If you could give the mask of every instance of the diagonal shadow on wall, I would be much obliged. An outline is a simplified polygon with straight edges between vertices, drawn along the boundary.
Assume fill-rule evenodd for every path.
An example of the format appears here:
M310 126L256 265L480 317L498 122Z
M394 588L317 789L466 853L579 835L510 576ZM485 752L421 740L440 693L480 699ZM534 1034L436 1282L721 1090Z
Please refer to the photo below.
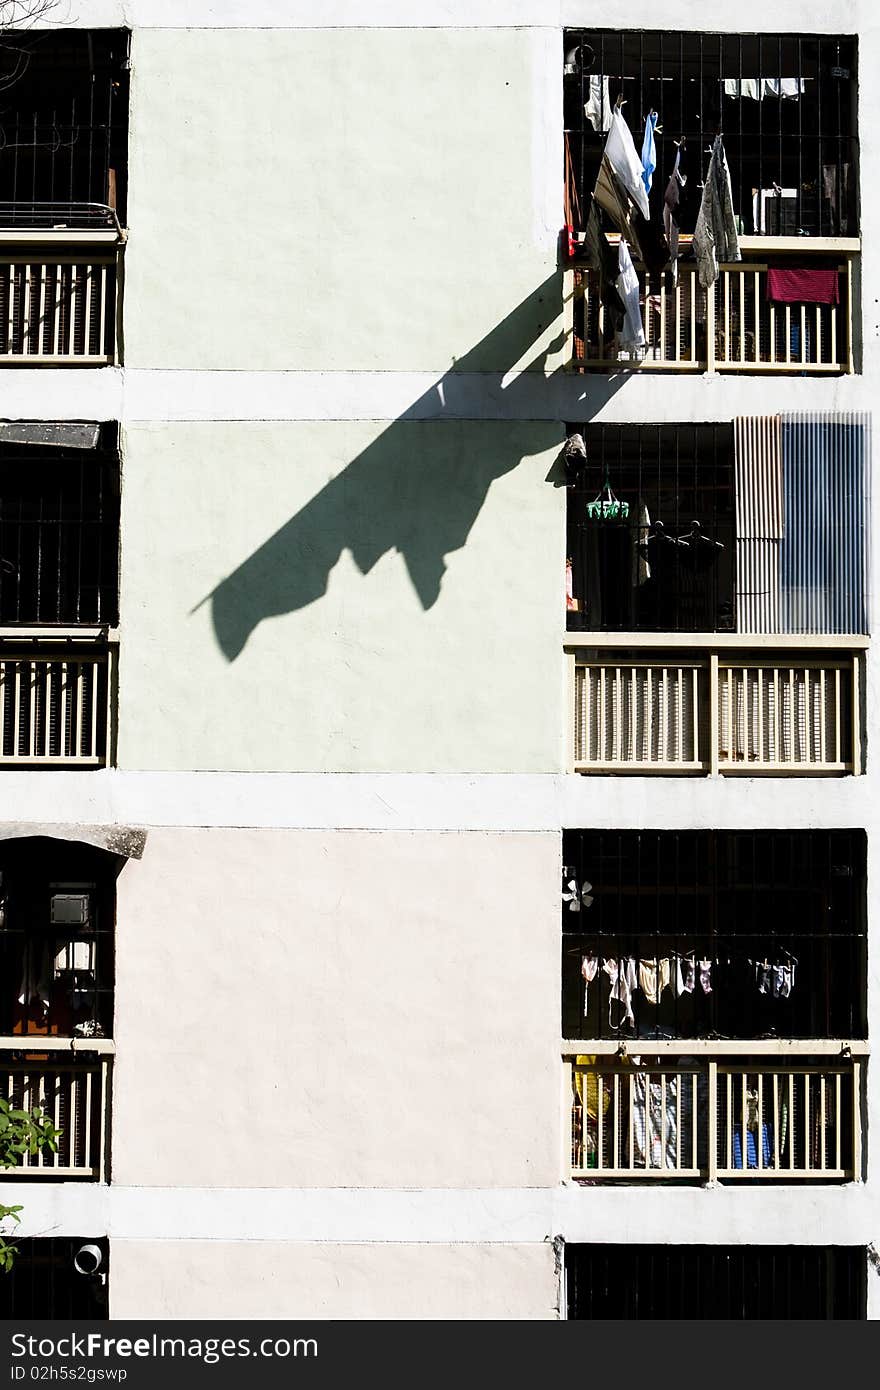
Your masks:
M493 481L514 469L528 454L516 449L505 455L494 449L486 454L454 447L438 452L435 434L430 454L421 455L417 423L474 419L466 401L474 383L466 374L480 372L480 392L497 397L499 418L528 420L528 448L538 453L561 441L560 423L540 418L546 386L544 371L547 357L562 346L558 339L546 346L505 386L504 375L523 359L557 317L561 300L561 274L549 277L433 386L413 403L334 478L230 574L197 607L209 601L216 640L228 661L234 661L261 620L302 609L325 595L332 570L346 549L365 576L386 552L400 552L423 609L430 609L438 598L448 555L464 546Z

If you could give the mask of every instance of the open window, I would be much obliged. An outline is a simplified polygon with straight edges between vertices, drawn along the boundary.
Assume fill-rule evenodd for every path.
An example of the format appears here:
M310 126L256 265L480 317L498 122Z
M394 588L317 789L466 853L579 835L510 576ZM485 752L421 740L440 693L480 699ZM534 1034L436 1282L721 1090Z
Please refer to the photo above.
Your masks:
M870 423L864 416L814 416L741 417L729 424L570 425L569 440L582 440L583 454L573 456L567 496L568 631L866 634L868 630L867 524L870 470Z
M866 1315L867 1251L861 1247L834 1246L688 1245L569 1245L564 1252L568 1319L730 1319L863 1319Z
M736 34L578 29L565 33L564 117L568 157L568 198L576 222L584 226L614 105L622 97L622 113L640 151L648 113L657 112L656 170L650 195L651 207L661 221L664 193L679 151L686 182L680 189L679 215L682 233L693 232L713 137L722 133L731 177L734 210L746 235L849 237L858 236L857 41L854 36L803 34Z
M73 1319L79 1321L104 1321L108 1319L109 1267L109 1243L105 1237L41 1237L15 1240L18 1252L11 1270L0 1276L0 1318L21 1321L52 1319Z
M7 31L0 38L0 226L75 230L126 225L129 69L129 34L119 30L86 30L61 27L48 31Z
M562 1016L564 1037L590 1039L817 1039L866 1037L866 839L864 831L569 831L565 833L562 921ZM618 966L630 959L634 965L620 990Z
M0 840L0 977L5 982L0 994L0 1035L29 1037L112 1038L113 1028L115 899L117 875L124 861L106 851L87 845L43 838Z
M28 425L0 425L0 625L115 626L118 620L119 498L118 428L114 423L100 426Z

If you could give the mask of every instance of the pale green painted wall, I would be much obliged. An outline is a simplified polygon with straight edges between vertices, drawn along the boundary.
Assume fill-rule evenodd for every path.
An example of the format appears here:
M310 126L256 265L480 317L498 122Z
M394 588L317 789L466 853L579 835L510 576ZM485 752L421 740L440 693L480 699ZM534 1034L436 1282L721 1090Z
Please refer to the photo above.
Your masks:
M545 30L137 31L133 36L129 242L125 295L125 355L128 365L160 368L448 370L456 360L468 369L509 370L518 360L519 342L498 325L556 271L555 233L561 220L561 136L549 151L540 132L549 73L556 73L546 58ZM559 327L541 331L558 316L560 288L556 280L537 314L535 340L546 347ZM559 209L547 210L548 169L558 162Z
M123 769L350 771L555 772L562 766L565 676L562 651L565 490L546 480L562 441L561 427L550 424L445 421L430 423L321 422L131 425L124 436L119 765ZM213 603L199 604L221 584Z

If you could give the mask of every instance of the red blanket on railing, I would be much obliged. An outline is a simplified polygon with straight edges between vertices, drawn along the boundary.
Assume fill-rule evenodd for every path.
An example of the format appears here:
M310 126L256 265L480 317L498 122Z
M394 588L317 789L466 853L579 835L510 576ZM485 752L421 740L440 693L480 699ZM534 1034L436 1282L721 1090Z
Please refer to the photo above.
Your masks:
M839 278L837 269L804 268L800 269L769 268L767 274L767 299L773 302L839 304Z

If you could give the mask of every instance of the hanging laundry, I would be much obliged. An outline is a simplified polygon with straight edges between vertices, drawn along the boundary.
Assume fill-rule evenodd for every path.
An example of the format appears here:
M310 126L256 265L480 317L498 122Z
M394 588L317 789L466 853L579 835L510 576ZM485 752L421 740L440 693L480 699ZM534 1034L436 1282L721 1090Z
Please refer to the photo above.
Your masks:
M855 204L855 195L852 164L844 161L838 168L837 164L822 164L823 193L828 202L831 215L831 231L838 235L848 236Z
M577 612L579 608L578 600L573 596L573 569L571 557L566 559L565 579L566 589L566 610L569 612Z
M720 263L738 262L742 259L735 222L730 174L725 154L721 135L715 138L693 239L693 251L698 264L700 283L704 289L710 288L718 279Z
M768 268L766 295L768 301L779 303L812 303L834 305L839 304L839 274L836 268Z
M786 998L791 994L795 980L795 964L792 958L791 961L776 963L772 971L772 994L774 998Z
M638 964L638 975L640 987L648 1002L655 1005L659 1004L663 990L670 986L671 978L670 959L665 957L658 959L641 959Z
M658 119L658 114L652 110L648 115L646 122L641 155L642 163L642 178L645 185L646 192L650 193L654 171L657 166L655 136L655 129Z
M632 584L635 589L650 581L651 576L650 564L641 548L647 541L650 531L650 516L646 505L643 501L640 506L638 514L638 540L633 549L632 565L633 569L632 578Z
M723 79L724 95L734 98L740 97L759 101L766 96L788 99L796 99L806 91L806 79L769 77L759 78Z
M650 217L647 193L643 180L643 168L631 134L619 110L614 110L602 158L602 167L611 177L612 184L622 193L625 199L634 203L646 220ZM606 209L613 218L614 214L610 209ZM599 186L597 181L597 194Z
M676 152L674 167L664 194L663 221L669 249L673 285L677 285L678 271L678 255L680 224L680 210L681 192L687 181L680 168L681 156L681 147Z
M713 962L710 960L699 960L699 973L700 983L704 994L708 994L712 992L712 968Z
M22 976L17 997L18 1003L26 1008L33 1003L38 1003L44 1011L49 1009L54 974L53 967L53 956L47 939L40 940L31 938L25 942L23 954Z
M584 1007L583 1011L585 1018L589 1012L589 985L596 977L599 967L598 957L594 954L583 955L581 966L581 973L584 980Z
M693 993L695 988L695 961L693 953L676 957L676 973L674 989L677 998L684 993Z
M606 330L616 335L622 327L626 311L616 283L619 272L619 262L602 228L598 204L592 198L581 254L584 261L596 274L598 279L600 300L605 310L608 325Z
M601 133L607 132L611 126L612 118L612 106L609 89L609 78L597 75L589 75L589 95L584 107L585 113L594 130Z
M624 322L619 339L621 348L633 350L642 350L645 346L645 338L641 315L639 282L625 241L621 238L619 246L619 275L617 281L617 287L626 309Z
M760 79L750 78L742 79L723 79L724 95L734 98L742 97L760 101L762 93L762 85Z
M635 960L631 958L621 958L618 962L617 958L609 957L603 961L602 969L611 983L609 1002L609 1027L615 1032L628 1023L634 1027L635 1021L632 1005L632 994L639 987ZM623 1011L623 1015L615 1023L613 1006L616 1002Z

